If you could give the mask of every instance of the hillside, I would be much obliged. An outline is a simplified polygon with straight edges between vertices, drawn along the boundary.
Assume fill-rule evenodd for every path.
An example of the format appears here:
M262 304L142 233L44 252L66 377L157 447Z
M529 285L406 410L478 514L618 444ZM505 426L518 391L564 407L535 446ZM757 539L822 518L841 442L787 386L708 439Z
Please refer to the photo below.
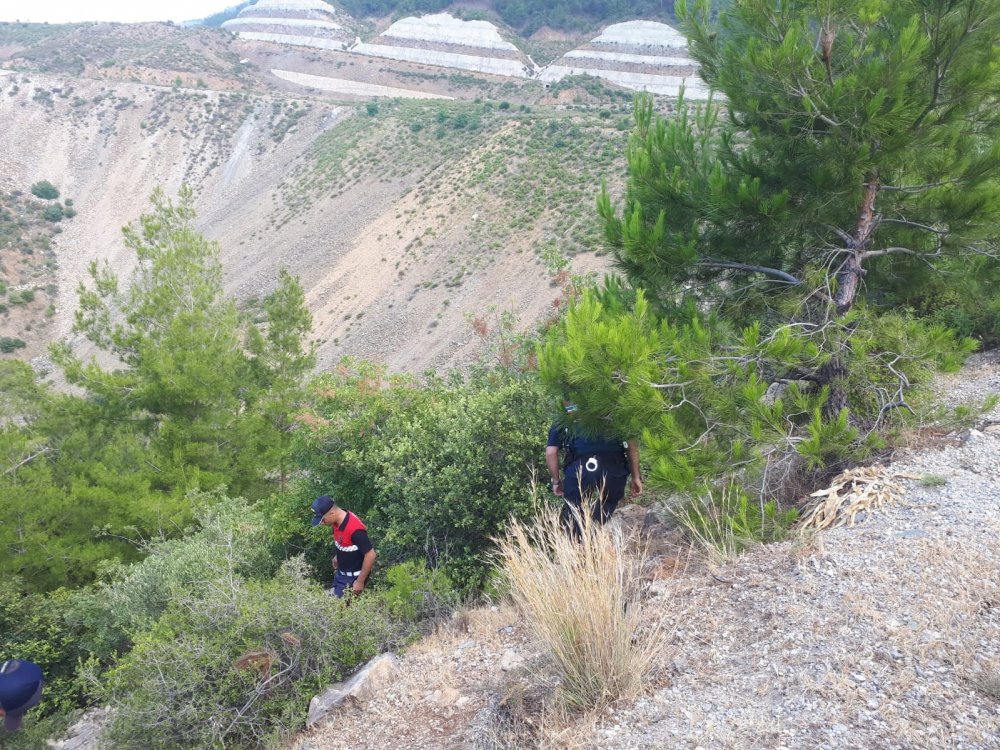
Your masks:
M71 332L76 290L92 260L107 261L125 275L131 267L118 230L147 210L147 197L158 184L173 193L185 182L196 189L201 229L221 246L227 288L251 314L284 266L302 278L313 315L320 370L348 355L384 361L395 371L466 364L483 350L469 322L512 314L524 329L544 317L557 296L545 258L556 252L571 258L573 273L605 270L593 201L603 179L614 193L621 183L632 93L593 76L621 76L614 63L594 61L582 72L569 68L546 81L449 67L451 59L508 54L490 24L433 18L429 25L393 26L361 51L313 48L238 37L224 30L156 24L0 25L0 63L11 69L0 76L0 166L10 192L47 178L75 200L79 214L52 243L54 278L46 282L47 318L37 316L26 348L7 356L38 357L50 342ZM279 2L266 20L253 5L241 29L263 28L260 21L300 30L354 23L341 15L315 21ZM581 55L614 56L591 44ZM404 59L418 51L431 62Z
M335 714L335 720L301 736L292 746L296 750L329 750L350 736L353 749L484 748L512 750L532 748L784 748L793 749L904 748L915 750L1000 747L1000 533L1000 464L1000 407L980 419L977 430L953 431L945 424L923 431L911 449L897 452L887 469L908 477L899 503L870 511L862 522L763 547L718 567L707 567L661 522L662 509L631 506L619 511L617 523L651 532L653 553L646 574L645 616L667 628L669 644L643 697L633 705L619 705L602 713L566 714L552 703L553 679L545 653L515 612L502 606L464 612L400 656L400 670L379 693ZM951 407L1000 393L1000 356L994 352L974 357L963 372L940 382L941 398Z

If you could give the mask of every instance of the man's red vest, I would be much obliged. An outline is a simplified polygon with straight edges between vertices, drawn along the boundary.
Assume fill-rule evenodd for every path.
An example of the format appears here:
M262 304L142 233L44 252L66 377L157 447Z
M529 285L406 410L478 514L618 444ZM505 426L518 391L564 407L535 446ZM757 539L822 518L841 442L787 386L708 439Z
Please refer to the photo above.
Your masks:
M352 537L355 531L362 530L366 530L366 527L358 517L349 511L345 511L347 515L346 522L342 531L338 525L332 527L333 536L335 545L340 552L352 552L356 551L356 545L353 544Z

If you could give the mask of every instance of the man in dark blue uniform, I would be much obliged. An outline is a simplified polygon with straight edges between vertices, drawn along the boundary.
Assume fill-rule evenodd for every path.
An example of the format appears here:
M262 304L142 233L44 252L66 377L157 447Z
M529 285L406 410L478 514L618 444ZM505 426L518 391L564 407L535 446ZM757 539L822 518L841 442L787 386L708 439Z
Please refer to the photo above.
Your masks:
M4 729L9 732L16 731L20 727L23 714L40 702L43 683L43 676L41 668L33 662L23 660L11 659L0 664L0 716L4 721Z
M639 463L639 449L636 440L621 441L604 435L585 435L576 426L555 423L550 430L546 450L546 461L554 494L563 498L562 520L569 527L576 528L575 515L588 506L592 517L599 525L606 522L624 497L626 485L630 482L633 498L642 492L642 484ZM563 470L560 474L559 453L564 452ZM571 404L565 407L570 416L576 408Z

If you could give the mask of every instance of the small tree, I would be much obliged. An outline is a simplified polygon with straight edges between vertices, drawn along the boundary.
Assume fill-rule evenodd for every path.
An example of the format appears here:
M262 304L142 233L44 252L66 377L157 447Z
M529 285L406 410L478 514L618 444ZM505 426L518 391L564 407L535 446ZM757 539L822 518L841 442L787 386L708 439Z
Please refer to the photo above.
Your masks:
M54 200L58 198L60 194L58 190L52 183L47 180L43 180L33 184L30 189L32 194L41 199L46 200Z

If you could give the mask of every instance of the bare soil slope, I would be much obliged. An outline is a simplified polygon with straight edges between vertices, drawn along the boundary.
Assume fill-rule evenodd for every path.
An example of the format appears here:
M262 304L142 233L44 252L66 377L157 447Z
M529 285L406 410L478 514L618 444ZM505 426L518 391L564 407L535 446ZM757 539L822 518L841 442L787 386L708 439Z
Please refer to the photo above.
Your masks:
M194 88L19 72L0 76L0 172L21 189L40 179L49 179L74 201L78 214L55 241L59 295L51 336L40 334L33 351L71 330L76 290L92 260L107 261L125 275L133 262L121 241L120 228L148 209L148 196L157 185L172 194L185 182L196 188L200 227L221 246L227 288L251 309L273 286L281 266L302 277L313 312L321 369L350 354L385 362L395 371L464 365L479 351L467 319L489 313L491 306L514 312L525 327L543 316L556 295L539 254L548 245L573 252L599 244L593 198L604 175L615 185L623 163L624 132L593 112L552 108L532 112L477 103L382 103L374 109L313 97ZM573 259L576 270L604 269L606 260L585 252Z

